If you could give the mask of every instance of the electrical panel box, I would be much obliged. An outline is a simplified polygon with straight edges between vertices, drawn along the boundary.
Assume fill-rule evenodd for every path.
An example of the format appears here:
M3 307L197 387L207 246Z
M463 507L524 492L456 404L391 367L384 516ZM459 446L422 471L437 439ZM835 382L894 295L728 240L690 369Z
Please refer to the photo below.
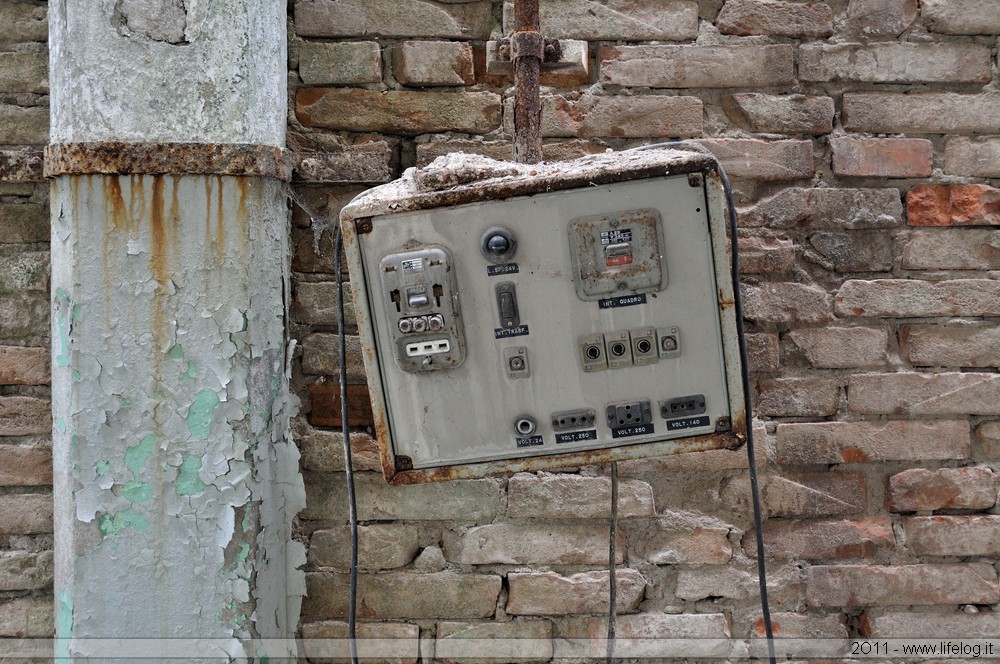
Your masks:
M725 197L712 159L699 153L652 149L590 156L573 162L526 166L467 155L451 155L359 196L342 213L344 238L384 474L393 484L432 481L740 446L746 429L725 217Z

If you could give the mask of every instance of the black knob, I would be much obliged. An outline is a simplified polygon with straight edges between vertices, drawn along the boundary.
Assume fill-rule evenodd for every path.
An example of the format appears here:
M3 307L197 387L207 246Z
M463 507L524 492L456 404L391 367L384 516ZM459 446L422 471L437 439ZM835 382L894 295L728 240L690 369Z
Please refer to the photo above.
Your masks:
M509 229L502 227L490 227L483 235L481 239L481 252L486 259L493 263L502 263L512 261L517 249L517 242L513 234Z

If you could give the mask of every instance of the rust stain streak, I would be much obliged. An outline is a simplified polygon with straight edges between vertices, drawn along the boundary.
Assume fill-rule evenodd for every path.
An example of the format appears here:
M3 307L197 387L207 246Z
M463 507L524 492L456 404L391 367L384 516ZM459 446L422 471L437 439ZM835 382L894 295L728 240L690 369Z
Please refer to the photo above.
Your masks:
M216 263L221 266L224 261L226 250L226 241L224 202L224 181L222 175L217 175L216 180L218 187L218 192L216 218Z
M205 232L203 245L205 250L204 266L207 270L210 266L209 263L208 252L212 242L211 231L212 207L212 179L206 176L203 181L205 192Z
M150 269L161 288L166 281L169 273L167 251L168 253L166 230L164 220L164 182L162 176L153 176L153 186L150 216L151 232L151 244Z

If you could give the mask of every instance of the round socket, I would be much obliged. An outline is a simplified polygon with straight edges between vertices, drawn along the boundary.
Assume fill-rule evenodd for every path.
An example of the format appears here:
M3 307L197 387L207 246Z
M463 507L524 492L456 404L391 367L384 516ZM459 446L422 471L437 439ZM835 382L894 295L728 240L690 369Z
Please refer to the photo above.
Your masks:
M652 348L651 342L647 339L641 339L636 342L635 348L637 352L641 354L649 353Z
M412 319L408 318L403 318L398 321L398 328L401 333L407 334L411 332L413 328L413 324Z
M444 327L444 320L441 314L434 314L428 317L428 327L430 331L441 331Z
M626 343L620 342L615 342L610 345L609 351L612 355L616 357L620 357L624 356L627 351Z
M515 419L514 426L515 432L520 436L528 436L534 433L537 429L537 423L533 417L526 415L522 415Z
M498 226L487 229L481 239L481 252L486 259L493 263L502 263L509 262L517 252L517 242L513 233L507 228Z
M591 345L586 348L585 353L588 359L593 360L597 360L601 358L602 352L601 348L596 345Z
M422 316L413 318L413 331L418 333L425 332L427 329L428 324L427 317Z

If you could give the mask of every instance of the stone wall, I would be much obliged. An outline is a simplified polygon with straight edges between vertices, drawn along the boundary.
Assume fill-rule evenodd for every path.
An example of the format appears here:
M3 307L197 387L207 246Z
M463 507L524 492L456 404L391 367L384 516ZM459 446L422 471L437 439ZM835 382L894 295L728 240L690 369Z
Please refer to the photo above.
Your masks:
M810 3L751 0L541 0L545 34L588 42L590 72L543 75L545 155L549 160L677 138L693 138L720 157L736 186L772 601L777 634L784 637L993 636L999 633L1000 486L1000 332L1000 230L1000 94L996 62L1000 15L993 0L834 0ZM289 145L303 155L295 191L314 213L293 212L293 333L302 343L294 381L304 403L297 429L309 499L297 532L309 544L302 636L335 637L346 631L346 504L339 434L329 426L337 365L330 227L328 221L354 194L454 149L505 157L510 153L511 80L485 71L485 40L508 32L509 1L297 0L289 4ZM574 655L561 638L602 634L608 601L607 532L610 484L605 467L392 489L377 474L371 438L361 429L354 436L361 518L360 635L409 638L402 661L431 660L459 636L532 638L551 645L533 652L532 662ZM0 69L0 158L24 164L0 184L0 621L0 637L50 634L51 532L48 395L47 195L28 147L46 143L45 3L0 0ZM622 463L618 589L619 634L754 639L761 635L747 465L742 449ZM347 359L352 383L364 383L356 339Z

